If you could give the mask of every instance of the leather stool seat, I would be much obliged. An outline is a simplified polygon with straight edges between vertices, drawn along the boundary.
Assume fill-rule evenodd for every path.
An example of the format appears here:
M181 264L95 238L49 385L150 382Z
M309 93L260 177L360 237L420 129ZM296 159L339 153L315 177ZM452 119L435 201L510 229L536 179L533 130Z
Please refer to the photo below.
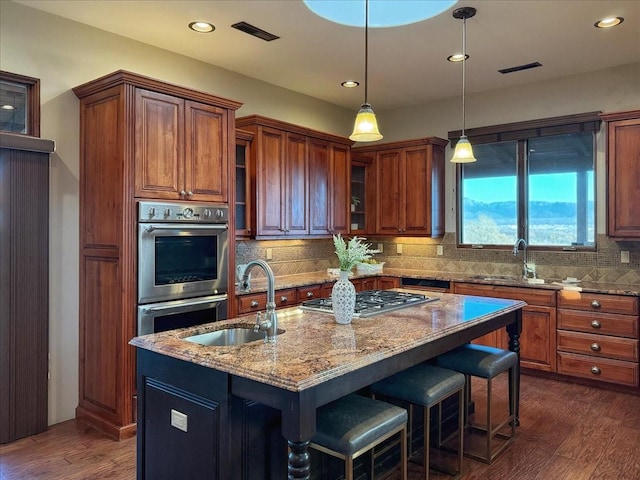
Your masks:
M519 361L516 353L506 350L481 345L467 344L439 356L436 361L439 366L457 371L464 374L467 381L465 392L465 418L469 419L467 413L471 398L471 388L470 377L474 376L487 380L487 399L486 428L470 425L467 419L465 423L472 429L486 432L486 445L483 453L476 453L465 449L465 455L489 464L493 462L515 439L515 384L516 380L515 369ZM492 410L492 379L509 370L509 415L505 420L497 425L493 425ZM498 448L494 448L493 440L496 436L505 440ZM508 424L512 425L509 434L499 432Z
M462 470L463 414L463 394L465 383L465 376L458 372L423 363L414 366L376 383L371 386L372 393L376 396L383 396L408 402L410 406L410 424L414 405L422 406L424 414L424 440L423 459L425 480L429 478L429 467L430 408L437 405L439 409L438 421L439 447L442 442L440 434L442 419L441 407L442 401L457 393L459 406L458 413L458 461L457 470L453 472L438 468L444 472L459 476Z
M355 394L351 394L320 407L316 413L316 432L310 444L312 448L345 460L345 479L353 479L353 460L395 434L401 433L401 461L402 479L406 479L406 433L407 413L406 409L384 402Z

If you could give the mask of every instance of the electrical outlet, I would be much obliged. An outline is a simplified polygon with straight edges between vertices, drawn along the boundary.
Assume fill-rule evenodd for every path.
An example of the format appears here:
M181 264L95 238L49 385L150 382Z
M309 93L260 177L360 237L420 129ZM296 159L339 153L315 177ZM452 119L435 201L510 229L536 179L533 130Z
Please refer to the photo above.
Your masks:
M438 256L442 256L443 254L443 246L441 245L437 245L436 250L436 252Z
M402 244L398 243L397 246L397 254L402 254L403 252Z
M266 260L272 260L273 258L273 249L271 248L267 248L266 251Z
M630 260L629 251L622 251L620 252L621 256L621 260L620 258L621 263L630 263Z
M377 246L377 250L380 252L378 253L383 253L383 243L378 243Z
M187 433L188 425L188 419L187 415L178 411L171 409L171 426L172 426Z

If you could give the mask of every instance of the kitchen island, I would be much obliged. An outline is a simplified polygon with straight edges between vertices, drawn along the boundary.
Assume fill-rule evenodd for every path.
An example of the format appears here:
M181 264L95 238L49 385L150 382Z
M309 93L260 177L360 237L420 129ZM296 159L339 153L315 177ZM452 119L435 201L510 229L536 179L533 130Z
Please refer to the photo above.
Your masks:
M185 341L185 337L233 326L253 325L253 317L247 317L134 338L130 343L137 348L138 428L138 478L170 478L172 474L187 473L193 478L260 478L246 472L259 463L263 477L281 478L278 458L254 457L249 444L256 435L266 435L262 442L277 443L279 435L273 435L274 426L265 419L265 412L251 415L257 405L279 412L279 431L288 443L288 463L286 467L290 479L309 478L310 467L308 445L315 432L315 412L316 408L494 330L505 327L509 334L511 350L518 353L521 328L521 310L526 304L520 301L438 293L439 300L365 319L354 319L351 325L336 325L333 315L313 312L303 312L296 308L279 311L279 328L283 330L275 343L251 342L241 346L211 347ZM286 448L275 447L272 452L286 454Z

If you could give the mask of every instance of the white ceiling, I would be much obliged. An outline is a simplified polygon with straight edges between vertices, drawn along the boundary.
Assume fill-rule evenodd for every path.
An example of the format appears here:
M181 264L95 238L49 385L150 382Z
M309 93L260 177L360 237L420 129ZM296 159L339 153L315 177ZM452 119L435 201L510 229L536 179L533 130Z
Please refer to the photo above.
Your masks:
M461 90L461 64L445 61L448 55L461 51L462 21L452 17L452 10L464 6L476 7L477 15L467 21L467 93L474 93L640 62L640 0L462 0L439 16L409 26L369 30L369 101L377 111L458 96ZM20 3L218 66L339 105L357 110L364 97L364 29L334 24L314 15L301 0L175 0L171 1L127 0L15 0ZM229 27L240 20L282 37L270 43ZM217 26L215 32L206 35L193 32L186 25L195 20L209 21ZM610 29L597 29L592 24L605 16L622 16L625 20L620 26ZM496 70L538 61L543 67L505 75ZM348 78L361 81L360 88L346 89L339 85Z

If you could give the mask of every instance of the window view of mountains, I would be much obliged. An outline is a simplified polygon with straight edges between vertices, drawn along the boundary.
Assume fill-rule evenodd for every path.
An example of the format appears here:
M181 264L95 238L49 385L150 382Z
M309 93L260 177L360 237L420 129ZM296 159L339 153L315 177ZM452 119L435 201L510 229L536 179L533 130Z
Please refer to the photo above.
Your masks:
M587 201L584 218L578 219L578 204L574 202L567 202L531 201L528 208L529 226L529 244L534 245L586 245L595 243L595 202ZM463 206L463 243L482 244L511 244L517 239L517 201L481 202L464 197ZM578 238L578 225L585 234Z

